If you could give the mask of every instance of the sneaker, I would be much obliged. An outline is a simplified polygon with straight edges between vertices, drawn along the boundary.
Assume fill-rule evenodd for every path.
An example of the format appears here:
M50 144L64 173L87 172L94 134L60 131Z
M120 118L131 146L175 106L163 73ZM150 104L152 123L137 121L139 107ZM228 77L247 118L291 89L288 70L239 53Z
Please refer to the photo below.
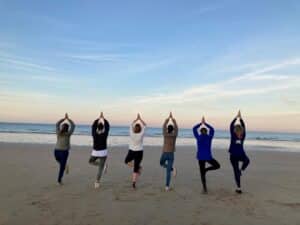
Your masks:
M239 188L237 189L236 190L237 195L238 194L242 194L242 190Z
M173 177L176 177L177 175L177 170L174 166L172 172Z
M96 181L94 184L95 189L101 188L100 187L100 182Z
M63 186L65 184L61 181L56 184L59 186Z
M208 194L208 191L204 189L202 190L202 194Z
M165 192L169 192L171 190L170 187L166 186L165 188Z

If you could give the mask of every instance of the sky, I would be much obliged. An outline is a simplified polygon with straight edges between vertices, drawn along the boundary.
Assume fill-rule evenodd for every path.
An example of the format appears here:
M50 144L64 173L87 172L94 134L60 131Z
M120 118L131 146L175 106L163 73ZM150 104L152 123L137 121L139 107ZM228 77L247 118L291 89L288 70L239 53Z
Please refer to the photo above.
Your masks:
M160 126L171 110L181 127L190 127L201 120L203 114L207 121L219 129L227 129L231 120L240 108L249 130L300 132L300 2L296 0L255 0L251 1L225 0L216 1L188 0L156 0L150 1L136 0L118 1L114 0L106 1L95 0L77 1L0 0L0 122L37 122L54 123L67 112L78 123L89 124L103 112L113 125L129 125L139 111L149 126Z

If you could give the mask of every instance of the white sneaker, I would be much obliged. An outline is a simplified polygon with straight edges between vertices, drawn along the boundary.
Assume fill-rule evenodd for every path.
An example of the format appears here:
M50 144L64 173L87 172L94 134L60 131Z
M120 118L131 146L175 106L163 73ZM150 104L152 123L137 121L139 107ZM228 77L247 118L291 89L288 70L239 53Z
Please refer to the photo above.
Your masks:
M242 194L243 193L241 188L237 188L236 191L237 194Z
M167 187L166 185L165 190L167 192L171 191L170 190L170 187Z
M95 189L96 189L100 188L100 182L96 181L94 185Z
M173 177L176 177L177 175L177 170L174 166L173 168L173 172L172 170Z

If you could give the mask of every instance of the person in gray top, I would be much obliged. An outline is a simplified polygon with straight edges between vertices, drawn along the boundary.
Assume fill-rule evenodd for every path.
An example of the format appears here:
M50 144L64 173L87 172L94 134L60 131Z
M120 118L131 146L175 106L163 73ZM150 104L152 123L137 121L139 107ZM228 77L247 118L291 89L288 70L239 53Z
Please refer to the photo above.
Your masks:
M73 121L69 118L67 113L66 113L64 118L60 119L56 124L56 130L57 140L54 153L55 158L59 165L58 183L61 185L63 184L62 181L63 176L65 171L65 169L68 174L68 167L66 168L67 160L69 155L70 143L70 138L73 133L75 129L75 125ZM67 123L70 123L70 127L69 129L69 124ZM66 121L68 122L63 122Z

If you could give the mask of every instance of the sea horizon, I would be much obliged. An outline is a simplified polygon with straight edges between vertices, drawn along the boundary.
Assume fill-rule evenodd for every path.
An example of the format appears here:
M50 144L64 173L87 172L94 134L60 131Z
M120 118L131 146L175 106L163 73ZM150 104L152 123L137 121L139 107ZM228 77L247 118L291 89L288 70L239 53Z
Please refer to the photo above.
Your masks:
M56 140L55 129L55 124L27 123L16 123L0 122L0 142L7 143L20 143L43 144L50 144L55 145ZM296 133L272 132L251 131L247 131L247 135L245 143L246 149L259 149L263 151L275 151L300 152L300 135ZM111 126L109 138L108 142L110 147L119 146L127 146L129 142L129 126ZM91 125L82 125L78 124L72 137L71 144L75 146L92 146ZM144 145L147 146L162 146L163 143L162 128L148 127L145 134ZM213 148L220 149L224 149L228 148L230 140L230 134L229 130L221 130L215 129L215 136L213 142ZM193 135L192 129L180 128L177 140L177 146L197 146Z

